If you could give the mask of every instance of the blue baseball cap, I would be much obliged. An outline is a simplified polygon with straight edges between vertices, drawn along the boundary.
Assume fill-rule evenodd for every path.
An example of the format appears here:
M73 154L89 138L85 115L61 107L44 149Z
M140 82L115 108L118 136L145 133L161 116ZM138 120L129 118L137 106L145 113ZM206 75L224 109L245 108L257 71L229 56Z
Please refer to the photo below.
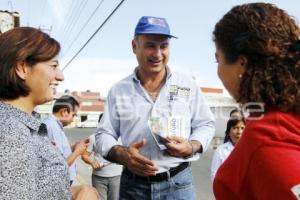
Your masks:
M140 35L154 34L157 35L164 35L171 38L177 38L177 37L170 34L170 29L168 24L165 18L154 17L148 16L144 16L142 17L141 17L135 29L135 36Z

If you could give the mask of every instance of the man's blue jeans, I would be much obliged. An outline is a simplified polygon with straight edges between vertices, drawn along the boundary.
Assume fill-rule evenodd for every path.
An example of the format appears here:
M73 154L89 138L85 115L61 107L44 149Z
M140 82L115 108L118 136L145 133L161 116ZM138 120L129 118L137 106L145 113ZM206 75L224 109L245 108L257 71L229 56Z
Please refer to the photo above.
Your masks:
M153 182L149 183L140 179L136 179L125 173L122 173L121 178L119 199L122 200L182 200L195 200L196 196L192 182L192 172L190 166L185 169L174 176L166 180L159 182Z

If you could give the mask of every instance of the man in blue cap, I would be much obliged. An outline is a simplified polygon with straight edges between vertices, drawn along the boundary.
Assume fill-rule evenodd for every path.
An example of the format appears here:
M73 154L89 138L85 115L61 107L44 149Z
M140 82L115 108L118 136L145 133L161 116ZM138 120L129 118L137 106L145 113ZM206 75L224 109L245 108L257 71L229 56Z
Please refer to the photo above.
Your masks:
M96 131L96 139L97 149L106 159L123 165L124 167L121 177L120 192L120 199L166 199L196 199L192 183L192 178L190 162L199 159L199 153L203 153L208 147L211 140L214 135L214 118L199 89L192 79L172 71L167 65L169 57L169 43L171 38L176 38L171 33L167 21L163 18L144 16L139 21L135 29L134 39L132 41L132 49L136 56L138 64L133 73L112 87L108 95L103 118ZM120 137L123 145L117 142Z

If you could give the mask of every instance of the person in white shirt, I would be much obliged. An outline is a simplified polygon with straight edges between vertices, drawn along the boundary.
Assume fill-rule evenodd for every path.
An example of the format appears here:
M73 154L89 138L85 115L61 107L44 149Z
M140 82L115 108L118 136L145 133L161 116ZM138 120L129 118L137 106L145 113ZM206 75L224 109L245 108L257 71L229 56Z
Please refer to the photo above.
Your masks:
M122 165L115 164L108 161L103 158L99 153L95 152L95 145L96 147L95 138L95 134L89 135L89 145L86 151L82 155L81 157L83 161L92 166L93 170L92 177L92 186L95 187L99 194L101 200L118 200L119 196L120 178L122 170ZM98 122L101 120L103 113L101 113Z
M227 123L227 127L225 133L225 135L224 144L222 144L217 148L215 152L212 160L211 171L211 177L212 181L213 181L218 169L221 165L227 158L230 154L239 140L246 125L245 118L241 117L237 118L230 118Z

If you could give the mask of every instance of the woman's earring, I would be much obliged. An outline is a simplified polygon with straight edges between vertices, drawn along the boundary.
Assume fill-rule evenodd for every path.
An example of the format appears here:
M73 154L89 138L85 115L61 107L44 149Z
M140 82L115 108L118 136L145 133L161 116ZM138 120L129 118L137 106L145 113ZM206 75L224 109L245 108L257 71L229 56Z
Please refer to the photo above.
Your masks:
M241 79L242 78L242 74L239 74L239 78Z

